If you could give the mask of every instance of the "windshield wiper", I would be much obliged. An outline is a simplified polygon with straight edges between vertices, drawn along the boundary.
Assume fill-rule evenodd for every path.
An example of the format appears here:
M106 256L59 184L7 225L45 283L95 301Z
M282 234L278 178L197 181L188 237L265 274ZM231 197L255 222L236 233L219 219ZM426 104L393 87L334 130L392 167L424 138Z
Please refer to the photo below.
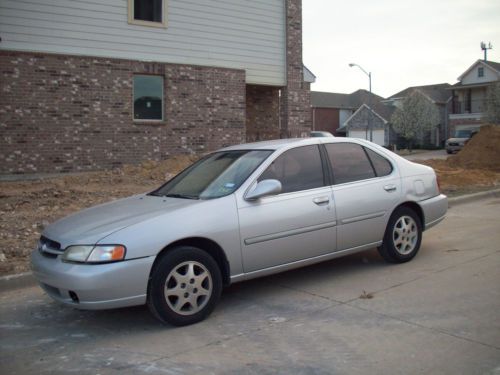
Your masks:
M168 197L176 198L189 199L194 199L196 200L200 198L197 196L183 194L173 193L171 194L167 194L163 196Z

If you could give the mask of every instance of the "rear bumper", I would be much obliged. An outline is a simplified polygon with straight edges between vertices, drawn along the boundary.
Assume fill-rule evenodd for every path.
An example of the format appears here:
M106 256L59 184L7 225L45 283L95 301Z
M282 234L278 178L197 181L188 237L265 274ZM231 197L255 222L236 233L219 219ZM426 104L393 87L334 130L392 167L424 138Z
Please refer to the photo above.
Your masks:
M150 271L155 257L149 257L107 264L91 265L65 263L61 261L60 256L56 258L49 258L43 255L36 249L32 254L32 266L33 274L47 294L55 300L62 303L80 309L96 310L123 307L144 304L146 300L147 287Z
M437 196L423 201L418 202L422 209L424 216L425 223L423 229L426 230L434 226L440 222L445 218L448 207L448 199L446 195L442 194Z

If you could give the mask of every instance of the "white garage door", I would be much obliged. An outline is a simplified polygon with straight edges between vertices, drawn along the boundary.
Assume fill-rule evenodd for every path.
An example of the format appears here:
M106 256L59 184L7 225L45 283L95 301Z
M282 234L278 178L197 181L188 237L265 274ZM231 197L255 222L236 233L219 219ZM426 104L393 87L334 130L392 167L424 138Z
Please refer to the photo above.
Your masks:
M384 130L380 129L378 130L373 130L373 142L379 145L384 146ZM366 139L366 131L364 130L349 130L348 133L348 137ZM368 134L368 141L369 139L369 132Z

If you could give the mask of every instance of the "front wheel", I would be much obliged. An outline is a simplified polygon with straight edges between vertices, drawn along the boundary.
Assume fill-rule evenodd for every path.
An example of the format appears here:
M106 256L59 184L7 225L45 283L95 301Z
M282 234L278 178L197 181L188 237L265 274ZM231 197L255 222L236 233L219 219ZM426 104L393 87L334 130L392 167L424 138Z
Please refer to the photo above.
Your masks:
M220 296L222 289L222 278L218 265L209 254L198 248L186 246L182 246L169 251L159 259L152 272L149 284L147 301L149 309L161 321L177 326L189 325L205 319L213 310Z
M382 245L377 250L386 261L393 263L403 263L412 259L418 252L421 244L422 236L422 225L419 217L411 208L405 207L399 207L394 211L389 220L384 237Z

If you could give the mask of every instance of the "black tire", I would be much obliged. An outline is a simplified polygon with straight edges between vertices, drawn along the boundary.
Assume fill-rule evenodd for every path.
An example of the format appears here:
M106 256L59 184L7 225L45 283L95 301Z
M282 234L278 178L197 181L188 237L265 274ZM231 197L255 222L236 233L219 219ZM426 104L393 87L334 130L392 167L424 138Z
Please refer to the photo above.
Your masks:
M394 211L389 220L384 236L383 243L378 249L379 253L387 262L394 263L402 263L410 261L418 252L421 244L422 236L422 225L419 216L410 207L399 207Z
M179 246L162 255L155 265L151 273L148 287L147 304L152 314L162 322L177 326L189 325L203 320L212 312L220 297L222 289L222 279L220 270L215 260L207 253L199 248L187 246Z
M447 154L451 154L454 153L450 150L446 150Z

